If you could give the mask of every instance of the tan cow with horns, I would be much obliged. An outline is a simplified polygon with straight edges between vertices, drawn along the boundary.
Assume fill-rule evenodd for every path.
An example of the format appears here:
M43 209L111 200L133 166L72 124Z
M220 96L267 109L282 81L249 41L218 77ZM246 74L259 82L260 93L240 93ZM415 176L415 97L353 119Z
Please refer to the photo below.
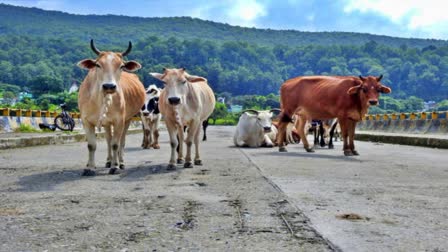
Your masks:
M168 132L170 137L171 149L171 156L168 167L169 170L176 168L175 163L175 155L178 144L177 135L180 140L177 163L183 163L183 152L184 126L188 127L187 136L185 140L187 147L184 168L192 168L191 147L194 141L195 149L194 165L203 165L199 153L199 136L202 122L208 118L213 111L215 106L215 97L205 78L197 76L189 75L184 68L180 69L164 69L163 74L159 73L149 73L154 77L164 82L165 86L160 95L159 102L159 108L164 117Z
M89 71L80 87L78 99L78 104L80 111L82 120L88 143L89 156L87 166L83 173L83 176L90 176L95 175L95 162L94 158L96 147L95 127L99 128L104 127L108 149L106 167L110 169L108 174L113 174L117 172L117 168L124 169L123 152L125 141L125 136L133 116L137 114L144 103L145 99L145 90L137 75L127 72L133 72L141 68L140 63L133 61L125 61L124 57L129 54L132 48L131 41L126 51L122 52L99 51L95 46L93 40L90 41L91 49L99 56L95 59L86 59L79 62L78 66Z

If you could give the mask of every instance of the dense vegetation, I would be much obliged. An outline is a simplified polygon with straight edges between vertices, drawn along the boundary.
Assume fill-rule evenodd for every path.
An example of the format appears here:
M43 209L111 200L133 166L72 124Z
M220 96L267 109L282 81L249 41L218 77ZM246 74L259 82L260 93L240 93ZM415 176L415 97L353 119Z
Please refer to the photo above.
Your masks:
M406 39L353 33L312 33L293 31L278 31L243 28L189 18L136 18L117 16L84 16L26 8L14 7L0 4L0 92L4 102L24 90L31 92L36 99L25 99L22 106L48 106L66 101L76 104L76 96L64 92L73 81L81 82L86 73L75 65L81 59L94 57L88 44L91 37L96 38L98 49L124 51L128 40L133 40L134 48L128 58L142 62L143 68L138 73L146 86L156 82L147 72L161 72L163 67L186 67L191 74L200 75L207 78L215 92L228 96L227 101L247 107L276 107L278 103L278 90L283 80L300 75L384 75L383 82L394 90L379 111L405 111L419 107L423 100L442 101L448 97L448 42L439 40ZM254 98L260 105L249 104Z

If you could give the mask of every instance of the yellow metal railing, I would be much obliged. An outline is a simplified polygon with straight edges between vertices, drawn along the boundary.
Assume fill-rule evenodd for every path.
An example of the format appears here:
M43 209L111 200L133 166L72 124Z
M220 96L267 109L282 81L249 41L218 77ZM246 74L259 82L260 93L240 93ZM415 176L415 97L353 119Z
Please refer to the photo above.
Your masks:
M7 116L28 117L56 117L60 112L55 111L35 110L16 109L6 108L0 108L0 116ZM80 113L78 112L69 112L70 116L75 119L79 119L80 117ZM132 120L136 121L140 120L140 116L134 116Z
M396 113L388 114L373 114L365 115L363 116L363 120L373 121L390 120L407 120L405 119L414 120L428 120L443 119L447 119L448 117L448 111L444 111L440 112L435 111L433 112L416 112L406 113L394 114Z

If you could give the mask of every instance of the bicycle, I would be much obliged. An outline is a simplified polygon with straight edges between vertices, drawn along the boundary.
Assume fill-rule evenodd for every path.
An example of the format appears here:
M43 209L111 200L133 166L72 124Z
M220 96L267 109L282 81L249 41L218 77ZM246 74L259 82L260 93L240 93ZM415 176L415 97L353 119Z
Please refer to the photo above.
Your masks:
M63 131L73 131L73 130L75 126L75 122L73 119L66 110L67 107L66 104L61 104L60 106L62 110L62 112L58 115L56 116L54 120L54 124L56 127L57 128Z

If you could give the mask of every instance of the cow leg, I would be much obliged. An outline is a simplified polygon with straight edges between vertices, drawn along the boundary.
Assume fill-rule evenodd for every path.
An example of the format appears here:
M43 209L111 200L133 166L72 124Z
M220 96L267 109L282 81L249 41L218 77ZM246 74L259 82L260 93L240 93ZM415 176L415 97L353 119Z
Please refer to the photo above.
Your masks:
M153 144L153 140L154 142L153 135L153 124L151 121L149 124L148 130L147 134L148 132L148 144L147 142L148 150Z
M124 169L125 168L123 154L124 156L124 149L126 141L126 135L131 122L131 120L128 120L130 121L125 122L124 129L123 128L123 133L121 134L120 143L120 147L118 151L119 159L119 163L120 161L119 167L120 169Z
M112 151L112 163L111 167L109 171L109 174L116 174L119 167L119 161L120 141L124 131L124 122L117 122L113 127L113 132L111 141Z
M88 144L87 147L88 147L89 155L88 159L87 168L83 170L82 176L94 176L96 172L90 169L95 169L95 158L96 144L95 125L89 124L86 120L82 120L84 121L84 129L85 131Z
M144 129L143 135L144 133L143 141L142 145L143 149L149 149L150 147L149 137L150 133L151 133L149 129Z
M279 152L287 152L287 150L285 146L286 134L286 129L289 122L290 121L285 121L281 120L279 121L278 130L278 140Z
M191 149L193 142L193 137L195 137L200 129L200 124L195 121L193 121L189 127L188 130L187 136L185 141L187 146L186 156L185 161L184 168L193 168L191 154Z
M112 157L112 153L111 142L112 136L111 127L109 126L104 126L105 131L105 135L107 146L107 156L105 168L109 168L111 167Z
M340 119L339 121L341 129L342 138L343 144L343 151L345 156L352 156L353 154L349 146L348 141L348 131L349 123L348 119Z
M200 140L199 142L200 136L200 127L198 127L194 136L195 153L194 164L195 165L202 165L202 160L200 159L199 146Z
M301 118L298 118L298 124L296 130L297 130L299 135L302 140L302 142L306 151L309 152L314 152L314 149L309 147L309 145L305 132L305 125L307 120L306 119L304 116L298 116Z
M148 149L148 135L147 137L149 127L148 126L146 117L142 116L141 115L142 126L143 134L143 138L141 147L144 149Z
M170 139L171 153L169 163L167 169L168 170L175 170L176 168L175 161L176 149L178 146L178 136L177 132L178 132L176 125L168 120L167 119L166 124L167 130L169 134Z
M180 164L184 163L183 146L184 148L184 127L177 127L178 143L178 152L177 163ZM190 130L189 128L188 131Z
M207 140L206 131L206 130L208 126L208 119L204 120L202 124L203 130L203 137L202 141L206 141Z
M354 141L355 131L357 122L352 120L349 120L349 127L348 131L349 137L349 147L353 155L359 155L359 153L355 150Z
M329 148L329 149L333 149L334 147L333 142L333 138L335 135L335 131L337 124L337 120L332 126L330 132ZM336 137L335 140L336 142Z
M153 124L153 128L152 133L153 131L153 136L154 142L152 146L155 149L160 149L160 147L158 141L159 137L159 133L158 126L155 124Z
M326 143L325 145L324 132L324 128L323 121L322 121L319 127L319 133L320 141L320 145L321 147L325 147Z

